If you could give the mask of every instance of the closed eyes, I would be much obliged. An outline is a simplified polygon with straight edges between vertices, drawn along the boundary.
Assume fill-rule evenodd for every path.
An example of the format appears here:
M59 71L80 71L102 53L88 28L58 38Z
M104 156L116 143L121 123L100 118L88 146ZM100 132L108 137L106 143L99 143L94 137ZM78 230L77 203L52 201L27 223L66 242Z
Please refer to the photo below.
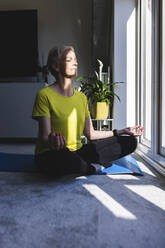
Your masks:
M73 61L77 63L77 60L72 58L66 58L65 61L68 62L72 62L70 61L75 60Z

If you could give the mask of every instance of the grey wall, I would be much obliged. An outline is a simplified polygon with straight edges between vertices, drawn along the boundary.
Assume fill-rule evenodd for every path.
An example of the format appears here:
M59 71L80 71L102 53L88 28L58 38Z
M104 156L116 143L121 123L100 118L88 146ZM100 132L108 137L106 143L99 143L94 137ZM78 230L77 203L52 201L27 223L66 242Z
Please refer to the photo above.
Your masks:
M92 9L92 0L82 0L84 1L76 0L34 0L0 0L0 10L10 10L33 9L38 9L38 35L39 55L40 63L46 63L47 55L49 49L56 45L62 44L66 45L69 44L74 46L77 52L79 60L80 74L85 72L88 70L91 63L91 41L92 37L91 30L92 21L91 17Z
M33 105L36 93L40 88L44 87L44 83L13 83L9 84L5 83L0 83L0 111L1 115L0 124L0 138L32 138L37 137L37 122L31 119Z
M76 49L79 65L79 75L89 72L91 64L91 44L92 34L91 30L92 16L91 17L92 9L92 0L48 0L0 0L0 10L38 9L38 34L39 56L39 61L41 65L45 64L47 59L47 54L50 48L56 45L62 44L67 45L73 45ZM44 84L30 83L0 83L0 111L1 115L0 128L0 137L35 137L37 131L35 121L31 120L30 117L32 105L34 101L35 92Z
M102 61L103 63L103 72L107 72L108 70L109 63L110 47L111 43L110 34L110 30L111 8L111 1L109 0L93 0L93 41L92 58L92 62L94 70L99 70L99 66L97 60L98 59Z

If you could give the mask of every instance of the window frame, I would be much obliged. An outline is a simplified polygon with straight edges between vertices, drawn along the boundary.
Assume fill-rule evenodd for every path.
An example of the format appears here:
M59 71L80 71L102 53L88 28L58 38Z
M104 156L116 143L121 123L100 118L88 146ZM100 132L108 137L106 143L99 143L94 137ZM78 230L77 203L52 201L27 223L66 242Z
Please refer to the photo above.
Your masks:
M139 138L139 143L137 151L144 159L149 161L151 165L152 165L162 173L162 169L165 175L165 157L160 154L160 150L161 124L161 96L162 72L161 65L162 59L160 55L162 50L161 46L162 34L161 26L160 25L162 21L161 16L162 16L161 9L161 4L162 0L152 0L152 50L152 61L151 68L152 72L151 79L151 97L154 99L151 102L151 122L152 120L151 129L151 148L147 147L145 143L142 143L142 137ZM142 26L141 20L142 16L141 9L141 0L137 0L137 33L136 31L137 38L137 42L136 46L137 52L136 64L137 92L137 99L136 104L137 116L136 114L137 123L142 124L143 118L142 107L143 101L141 93L142 91L142 83L143 83L141 79L142 75L141 65L142 57L141 43L142 35L141 24Z
M162 136L162 127L163 129L162 122L162 113L163 109L162 104L162 97L163 79L165 80L165 75L163 75L163 58L164 60L165 63L165 58L162 57L163 53L162 50L160 50L160 86L159 95L160 101L159 105L160 111L160 127L159 125L160 131L160 136L161 138ZM161 10L160 17L160 49L164 49L163 48L163 28L165 29L165 23L164 26L162 25L165 18L165 16L163 20L163 13L164 15L165 13L165 2L163 7L163 0L161 0L160 3L160 12ZM159 141L159 154L165 157L165 147L162 147L162 142L160 137ZM164 48L165 50L165 46L164 44ZM164 10L163 8L164 6Z

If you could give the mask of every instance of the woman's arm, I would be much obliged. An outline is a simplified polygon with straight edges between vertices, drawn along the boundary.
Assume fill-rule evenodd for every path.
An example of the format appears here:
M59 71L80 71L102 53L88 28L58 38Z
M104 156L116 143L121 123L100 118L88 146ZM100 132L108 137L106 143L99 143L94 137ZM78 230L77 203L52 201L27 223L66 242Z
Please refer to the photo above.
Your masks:
M58 150L64 148L66 146L66 142L64 137L60 134L56 134L52 132L51 127L51 123L50 118L46 117L40 117L38 118L39 128L39 132L38 137L40 141L45 147L49 147L50 149L54 149Z
M38 133L38 137L40 141L45 147L49 147L48 137L51 132L51 125L50 118L46 117L38 117L38 126L39 128Z
M92 121L90 116L85 119L84 135L90 140L102 139L114 136L114 132L112 131L98 131L94 130ZM124 129L119 130L115 131L117 132L117 135L128 134L128 135L141 136L143 134L144 128L139 125L137 126L124 128Z
M90 116L86 118L85 121L84 134L89 140L93 140L106 138L114 136L113 131L100 131L94 130L92 121Z

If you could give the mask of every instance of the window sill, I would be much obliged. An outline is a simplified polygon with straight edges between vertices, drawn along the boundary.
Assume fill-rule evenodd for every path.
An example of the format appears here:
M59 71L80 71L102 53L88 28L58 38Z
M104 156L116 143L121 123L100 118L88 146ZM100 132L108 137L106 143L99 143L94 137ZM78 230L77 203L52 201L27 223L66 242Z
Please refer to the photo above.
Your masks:
M139 147L136 151L137 154L145 161L151 166L157 170L158 172L164 176L165 176L165 159L159 155L158 155L154 157L150 157L152 156L145 153L140 149Z

